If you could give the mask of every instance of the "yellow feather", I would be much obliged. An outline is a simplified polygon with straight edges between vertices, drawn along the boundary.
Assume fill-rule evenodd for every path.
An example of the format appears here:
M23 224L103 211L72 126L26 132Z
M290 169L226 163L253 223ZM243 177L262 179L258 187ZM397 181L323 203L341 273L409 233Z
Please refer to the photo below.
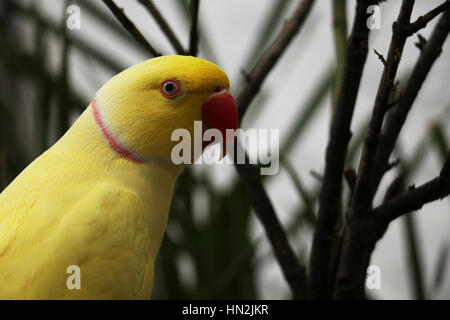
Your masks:
M118 155L108 144L93 116L90 105L64 136L53 146L28 166L0 195L0 299L150 299L153 282L153 268L165 230L174 184L183 167L170 164L138 164ZM146 61L130 68L111 79L98 92L96 97L109 130L132 151L147 158L170 160L170 133L177 128L193 129L193 121L201 119L201 104L218 86L229 88L229 82L224 72L212 63L193 57L167 56ZM183 83L183 95L176 99L163 98L159 90L161 82L172 77ZM66 281L69 276L66 272L69 265L79 265L81 273L81 289L68 289Z

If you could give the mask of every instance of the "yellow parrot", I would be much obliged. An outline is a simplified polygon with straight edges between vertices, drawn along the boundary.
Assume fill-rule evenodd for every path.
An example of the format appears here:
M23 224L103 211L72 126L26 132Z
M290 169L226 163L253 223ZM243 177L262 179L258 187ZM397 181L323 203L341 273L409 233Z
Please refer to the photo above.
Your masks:
M175 165L171 159L172 148L179 142L170 140L173 130L184 128L194 135L194 121L202 121L204 128L216 128L225 134L226 129L236 129L238 121L236 105L229 91L229 81L226 74L215 64L199 58L184 56L164 56L142 62L116 75L98 90L92 102L60 140L30 164L0 195L0 299L147 299L151 297L155 262L166 226L174 185L185 165Z

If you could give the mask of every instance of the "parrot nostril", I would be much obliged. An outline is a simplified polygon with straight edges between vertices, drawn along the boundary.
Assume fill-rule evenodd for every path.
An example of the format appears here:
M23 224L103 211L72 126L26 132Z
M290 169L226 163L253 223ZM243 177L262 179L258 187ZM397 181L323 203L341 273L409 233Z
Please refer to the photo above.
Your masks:
M215 92L219 92L222 91L222 87L218 86L216 86L215 91Z

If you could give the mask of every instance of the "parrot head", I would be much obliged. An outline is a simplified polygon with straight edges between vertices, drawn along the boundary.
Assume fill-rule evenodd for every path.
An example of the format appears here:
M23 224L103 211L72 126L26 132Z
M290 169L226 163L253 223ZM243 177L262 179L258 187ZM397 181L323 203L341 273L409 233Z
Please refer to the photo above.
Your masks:
M173 147L179 142L171 139L174 130L183 129L190 133L191 141L192 159L195 160L194 149L194 121L201 121L203 125L203 130L210 128L219 130L223 137L224 149L232 143L226 133L227 129L237 130L238 114L234 100L229 91L230 84L227 75L214 63L196 57L172 55L154 58L135 65L113 77L98 91L95 98L91 104L96 121L100 126L111 147L124 156L138 162L144 162L150 160L170 161ZM209 143L202 143L204 148Z

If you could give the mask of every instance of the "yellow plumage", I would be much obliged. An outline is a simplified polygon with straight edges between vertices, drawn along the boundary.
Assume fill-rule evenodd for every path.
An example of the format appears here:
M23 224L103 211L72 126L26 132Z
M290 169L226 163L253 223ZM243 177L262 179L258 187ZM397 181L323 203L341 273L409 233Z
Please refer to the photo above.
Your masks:
M193 131L193 120L201 120L201 103L219 87L230 88L225 72L212 63L194 57L167 56L146 61L124 71L107 82L96 94L96 101L109 130L131 151L149 160L146 164L132 162L113 150L96 122L91 104L69 130L57 143L28 166L0 195L0 299L145 299L151 296L154 263L164 234L174 184L183 167L171 164L169 160L173 144L170 140L171 132L178 127ZM177 99L165 99L160 92L162 80L176 78L183 86L183 94ZM66 272L69 265L79 265L81 273L81 289L68 289L65 282L69 276Z

